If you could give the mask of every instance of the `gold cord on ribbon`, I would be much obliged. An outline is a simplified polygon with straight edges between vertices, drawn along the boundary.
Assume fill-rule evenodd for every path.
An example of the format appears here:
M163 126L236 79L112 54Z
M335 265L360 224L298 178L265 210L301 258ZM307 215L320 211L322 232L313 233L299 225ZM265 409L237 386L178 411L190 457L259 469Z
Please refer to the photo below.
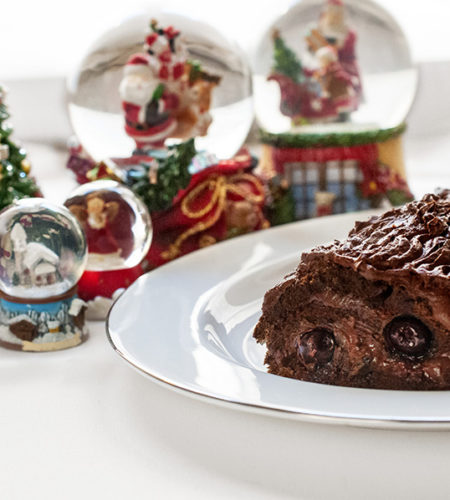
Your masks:
M263 187L260 181L252 175L245 173L239 173L228 177L220 175L206 180L199 184L186 195L181 202L180 207L183 215L191 219L198 219L203 217L208 213L216 206L214 214L206 221L201 221L188 229L179 236L174 243L170 244L169 248L161 254L162 258L169 260L173 259L181 253L181 247L185 240L192 236L212 227L219 219L225 209L227 193L231 192L255 204L263 203L264 195ZM193 210L190 206L205 189L213 192L210 200L206 206L198 210ZM236 185L240 182L246 182L252 184L260 194L251 193Z

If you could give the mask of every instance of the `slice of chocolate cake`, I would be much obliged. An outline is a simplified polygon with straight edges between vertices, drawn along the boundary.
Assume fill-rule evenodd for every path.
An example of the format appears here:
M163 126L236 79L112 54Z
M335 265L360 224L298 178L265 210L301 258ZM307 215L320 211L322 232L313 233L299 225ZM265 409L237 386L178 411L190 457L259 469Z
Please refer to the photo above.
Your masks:
M354 387L423 390L450 388L450 191L446 190L437 195L427 195L420 201L410 203L364 222L357 222L345 241L318 247L302 255L297 271L265 295L262 316L254 331L254 337L267 347L266 363L270 373L308 381Z

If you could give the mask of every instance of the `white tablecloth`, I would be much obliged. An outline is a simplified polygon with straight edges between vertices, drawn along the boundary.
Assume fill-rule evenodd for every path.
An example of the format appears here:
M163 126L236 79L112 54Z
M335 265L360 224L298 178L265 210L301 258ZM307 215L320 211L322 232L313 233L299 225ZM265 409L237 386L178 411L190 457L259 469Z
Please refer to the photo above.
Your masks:
M103 323L90 323L91 337L83 345L65 351L36 354L2 350L0 354L0 498L7 500L108 499L264 499L278 500L292 498L356 499L447 498L450 485L448 466L450 433L386 431L309 424L245 413L190 399L159 386L129 368L112 350L105 336Z
M89 323L91 335L86 343L73 349L51 353L26 353L0 350L0 498L5 500L118 499L264 499L281 500L290 498L313 499L397 499L448 498L450 483L448 464L450 433L387 431L302 423L236 411L191 399L159 386L135 372L114 353L107 340L103 323ZM415 154L407 158L415 173L410 180L417 195L438 184L450 186L449 172L438 165L449 154L445 139L424 140L423 144L416 141L410 147ZM46 195L55 201L63 201L75 183L64 170L65 153L35 144L28 144L35 171ZM435 149L440 140L441 153Z

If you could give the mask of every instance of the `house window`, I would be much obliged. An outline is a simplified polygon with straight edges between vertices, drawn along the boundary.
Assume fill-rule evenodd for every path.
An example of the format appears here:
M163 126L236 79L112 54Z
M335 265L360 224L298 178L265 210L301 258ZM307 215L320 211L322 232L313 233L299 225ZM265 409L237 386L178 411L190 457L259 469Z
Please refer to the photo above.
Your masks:
M284 164L285 178L291 186L296 206L296 219L304 219L314 217L316 213L315 192L320 191L332 192L335 196L333 207L333 213L341 213L362 210L370 208L370 201L360 198L359 191L359 186L363 179L362 173L357 160L343 160L345 161L312 162L289 162Z

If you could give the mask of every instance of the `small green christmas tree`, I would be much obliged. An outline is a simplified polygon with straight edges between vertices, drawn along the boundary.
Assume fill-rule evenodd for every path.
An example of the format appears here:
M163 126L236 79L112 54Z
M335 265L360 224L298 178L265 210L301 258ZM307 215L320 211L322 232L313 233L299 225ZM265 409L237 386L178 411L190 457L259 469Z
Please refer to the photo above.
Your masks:
M273 34L274 52L273 56L274 58L273 72L287 76L297 83L301 83L303 79L303 71L301 62L293 51L287 46L277 30Z
M275 178L268 181L268 188L270 194L268 198L269 202L266 208L266 214L271 226L275 226L292 222L296 220L295 206L295 202L291 188L284 181L280 182L279 178Z
M10 138L13 130L7 122L10 116L4 101L5 91L0 85L0 186L0 209L4 208L18 199L35 196L39 191L33 179L28 176L30 165L27 159L25 150L14 143Z
M189 139L188 141L169 147L169 153L165 158L157 159L158 169L154 176L153 183L151 179L152 175L151 170L152 166L147 164L142 164L143 170L134 178L129 179L129 184L131 188L137 195L141 197L150 211L159 211L167 209L171 206L173 199L180 190L186 188L190 182L191 176L189 172L189 167L192 159L196 153L193 139Z

